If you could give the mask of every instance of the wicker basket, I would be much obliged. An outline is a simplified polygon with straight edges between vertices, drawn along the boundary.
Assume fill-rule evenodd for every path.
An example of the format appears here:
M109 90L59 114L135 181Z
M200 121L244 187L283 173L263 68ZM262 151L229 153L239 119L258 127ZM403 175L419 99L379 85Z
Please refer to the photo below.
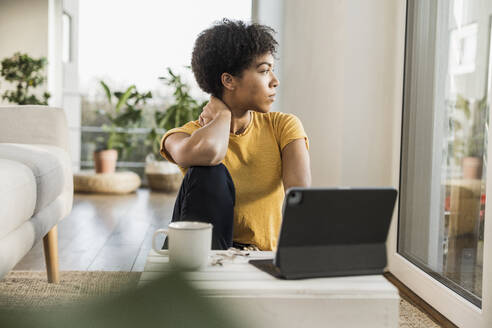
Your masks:
M178 173L169 174L153 173L146 173L146 175L149 187L154 191L169 192L176 192L180 187L183 177L182 173L178 172Z
M96 173L93 171L81 171L73 174L74 188L74 192L95 193L118 194L125 194L134 192L141 186L141 179L136 173L129 171L123 171L112 173Z

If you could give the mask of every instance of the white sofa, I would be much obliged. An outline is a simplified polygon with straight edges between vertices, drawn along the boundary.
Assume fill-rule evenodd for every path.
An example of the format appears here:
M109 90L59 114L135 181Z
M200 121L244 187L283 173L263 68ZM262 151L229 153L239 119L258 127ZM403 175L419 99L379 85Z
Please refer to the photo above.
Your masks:
M71 212L73 197L73 180L69 150L68 129L64 110L45 106L0 106L0 279L9 272L42 237L43 241L47 272L49 282L58 282L58 266L57 223Z

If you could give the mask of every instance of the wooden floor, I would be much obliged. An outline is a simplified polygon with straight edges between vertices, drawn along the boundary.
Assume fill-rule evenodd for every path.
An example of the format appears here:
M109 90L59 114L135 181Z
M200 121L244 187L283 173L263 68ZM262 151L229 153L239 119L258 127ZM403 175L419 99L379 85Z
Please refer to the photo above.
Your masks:
M176 194L153 193L147 189L139 189L136 193L128 195L109 195L75 194L72 213L58 224L59 267L63 271L143 271L145 261L151 246L153 232L157 229L166 227L170 222ZM41 239L13 270L45 270L44 258Z

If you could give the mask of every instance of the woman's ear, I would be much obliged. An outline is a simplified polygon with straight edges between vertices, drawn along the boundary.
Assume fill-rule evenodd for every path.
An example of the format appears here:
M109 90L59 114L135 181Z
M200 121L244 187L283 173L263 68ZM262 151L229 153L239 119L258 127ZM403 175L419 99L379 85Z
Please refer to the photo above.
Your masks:
M227 73L222 73L221 77L221 81L224 87L225 88L230 91L233 91L235 88L236 87L236 83L235 79L231 74Z

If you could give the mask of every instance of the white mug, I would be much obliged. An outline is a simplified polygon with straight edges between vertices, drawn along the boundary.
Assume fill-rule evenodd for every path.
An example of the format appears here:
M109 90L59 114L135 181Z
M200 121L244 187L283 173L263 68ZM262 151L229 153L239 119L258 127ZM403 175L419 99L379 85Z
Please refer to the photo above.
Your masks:
M169 255L169 261L175 268L186 270L196 270L206 265L209 259L212 240L212 231L213 225L209 223L188 221L180 221L170 223L167 229L159 229L154 232L152 243L153 250L162 255ZM155 246L155 238L160 233L167 235L168 241L168 250L157 249Z

